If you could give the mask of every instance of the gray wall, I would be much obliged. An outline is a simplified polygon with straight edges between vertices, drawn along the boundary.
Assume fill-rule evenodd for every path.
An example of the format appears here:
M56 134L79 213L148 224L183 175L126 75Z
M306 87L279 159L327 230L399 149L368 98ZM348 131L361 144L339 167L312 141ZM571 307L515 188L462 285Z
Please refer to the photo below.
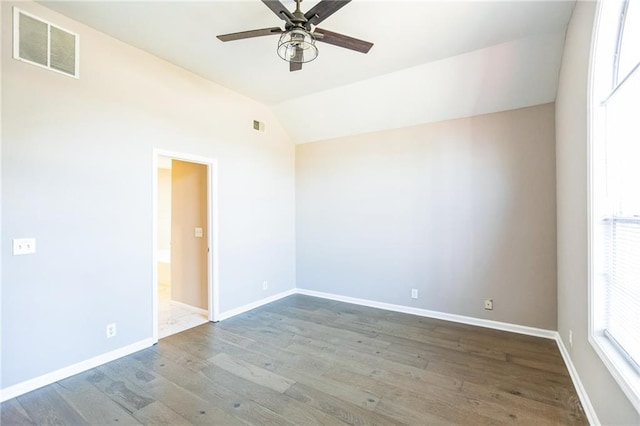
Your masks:
M296 213L297 287L306 289L547 329L556 330L556 289L555 136L553 103L529 108L296 146ZM487 297L494 298L494 311L484 311L482 300ZM419 299L410 299L411 288L419 289Z
M12 3L2 2L2 244L2 388L4 388L152 337L152 234L153 147L219 159L219 214L220 308L222 312L295 287L294 190L294 146L268 108L31 2L20 2L17 6L81 35L80 80L74 79L11 59ZM11 238L37 237L37 255L11 256ZM118 336L105 339L105 326L116 321ZM267 122L265 133L252 130L253 119ZM269 291L262 291L263 280L269 280Z
M556 104L557 139L556 156L557 160L558 280L558 329L574 363L602 424L640 424L640 417L621 390L588 342L588 308L587 197L588 181L587 98L589 59L596 2L577 1L567 34ZM573 330L573 347L569 346L568 336L569 330Z

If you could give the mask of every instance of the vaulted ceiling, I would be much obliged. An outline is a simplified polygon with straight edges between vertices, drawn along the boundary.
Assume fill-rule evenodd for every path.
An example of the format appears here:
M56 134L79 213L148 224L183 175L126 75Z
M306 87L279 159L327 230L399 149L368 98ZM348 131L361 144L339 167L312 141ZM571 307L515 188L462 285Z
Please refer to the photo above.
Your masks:
M276 55L277 35L223 43L215 35L253 29L279 26L283 23L259 0L236 1L70 1L45 1L41 4L213 81L266 104L274 110L296 143L301 143L529 106L554 101L566 29L575 2L562 0L510 1L394 0L354 0L323 22L322 28L373 42L374 46L367 55L318 42L319 57L299 71L289 73L288 64ZM305 0L300 8L305 12L319 1ZM294 0L281 0L290 10L294 9Z

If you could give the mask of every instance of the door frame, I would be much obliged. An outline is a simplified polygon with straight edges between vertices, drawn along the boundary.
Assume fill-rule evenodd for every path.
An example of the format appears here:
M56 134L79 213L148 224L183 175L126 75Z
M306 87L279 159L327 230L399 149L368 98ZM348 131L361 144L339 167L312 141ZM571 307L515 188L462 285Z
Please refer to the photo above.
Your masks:
M207 231L207 242L209 249L207 260L208 302L208 321L217 321L219 317L219 290L218 257L218 197L217 160L197 155L153 148L153 174L152 178L153 206L152 224L153 228L152 239L153 248L152 253L153 268L152 277L152 318L153 322L152 339L154 344L159 341L158 318L158 273L157 269L158 253L158 232L157 228L158 202L158 172L159 156L194 163L207 165L207 218L208 222Z

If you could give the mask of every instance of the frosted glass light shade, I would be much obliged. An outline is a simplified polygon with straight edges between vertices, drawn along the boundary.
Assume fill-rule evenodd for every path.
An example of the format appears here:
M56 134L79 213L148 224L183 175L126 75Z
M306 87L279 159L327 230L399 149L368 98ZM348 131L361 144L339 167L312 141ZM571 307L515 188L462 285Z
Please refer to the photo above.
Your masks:
M282 34L279 40L277 52L279 56L287 62L304 63L312 61L318 56L318 50L315 44L315 39L313 35L305 30L300 28L295 28Z

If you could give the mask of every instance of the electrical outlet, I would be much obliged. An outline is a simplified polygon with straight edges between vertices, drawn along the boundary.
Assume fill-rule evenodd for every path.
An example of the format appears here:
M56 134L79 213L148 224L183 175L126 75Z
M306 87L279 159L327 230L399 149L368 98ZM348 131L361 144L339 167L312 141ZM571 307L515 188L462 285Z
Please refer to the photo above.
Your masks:
M106 326L106 337L109 338L114 337L116 334L116 323L111 323Z
M265 290L269 289L268 288L268 281L263 281L262 285L262 289Z
M36 252L36 242L35 238L22 238L18 239L13 239L13 255L21 255L32 254Z
M412 289L411 292L411 298L416 299L418 298L418 289Z
M569 330L569 343L572 348L573 339L572 338L572 330Z
M484 300L484 309L487 310L493 310L493 300L490 298L488 298Z

